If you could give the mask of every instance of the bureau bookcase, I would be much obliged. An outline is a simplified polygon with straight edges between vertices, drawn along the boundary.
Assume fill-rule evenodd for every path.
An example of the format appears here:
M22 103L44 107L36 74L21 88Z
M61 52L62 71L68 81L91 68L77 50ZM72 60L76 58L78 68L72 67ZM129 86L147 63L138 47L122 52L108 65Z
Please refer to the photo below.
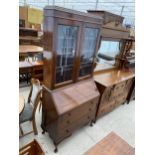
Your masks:
M89 123L91 124L95 121L95 117L100 94L98 90L92 77L94 65L95 58L99 44L100 34L102 22L102 18L91 15L84 13L63 8L54 6L48 6L44 8L44 27L43 25L44 33L44 71L42 107L42 125L43 133L47 131L54 142L55 148L54 152L58 152L57 146L60 142L70 135L77 129Z

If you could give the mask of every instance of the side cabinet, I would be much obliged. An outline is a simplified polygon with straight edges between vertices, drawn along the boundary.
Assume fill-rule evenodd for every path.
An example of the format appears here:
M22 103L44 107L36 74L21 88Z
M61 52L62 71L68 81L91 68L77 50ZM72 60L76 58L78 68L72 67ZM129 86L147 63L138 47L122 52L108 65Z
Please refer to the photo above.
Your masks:
M99 101L98 108L96 114L96 119L101 116L111 111L117 107L121 104L126 103L124 102L128 101L128 97L131 91L132 86L134 82L134 73L130 72L126 72L121 70L112 70L114 71L109 71L106 73L100 73L96 75L94 75L94 78L98 89L101 95Z

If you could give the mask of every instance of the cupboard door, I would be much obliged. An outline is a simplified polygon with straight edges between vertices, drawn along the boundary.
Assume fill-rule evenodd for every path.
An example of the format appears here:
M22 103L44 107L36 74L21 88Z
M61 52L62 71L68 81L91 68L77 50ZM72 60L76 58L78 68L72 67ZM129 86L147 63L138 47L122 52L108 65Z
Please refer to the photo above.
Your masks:
M81 77L89 75L92 73L93 65L93 61L95 53L95 51L97 40L99 29L95 28L90 28L86 27L85 29L84 27L84 38L83 42L81 55L80 58L80 69L79 76Z
M72 80L73 74L74 61L75 57L75 53L77 41L78 31L78 27L76 26L58 25L58 31L57 48L56 65L56 83L59 83L67 81Z

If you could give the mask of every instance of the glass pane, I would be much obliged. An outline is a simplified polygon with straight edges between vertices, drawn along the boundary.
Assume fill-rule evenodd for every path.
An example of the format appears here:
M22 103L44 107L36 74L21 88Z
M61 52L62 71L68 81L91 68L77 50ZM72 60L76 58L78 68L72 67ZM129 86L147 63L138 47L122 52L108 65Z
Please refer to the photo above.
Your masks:
M56 83L58 83L70 80L72 79L73 67L75 51L76 47L77 35L78 31L78 27L68 26L62 25L58 25L58 34L57 49L57 53L56 76Z
M80 75L78 76L85 76L91 74L92 69L93 65L93 60L95 52L96 45L98 32L98 29L92 28L85 28L84 34L84 38L81 57L80 73L79 73Z
M103 59L99 59L100 63L105 63L103 62L112 61L110 60L114 61L116 56L117 55L118 55L120 51L119 47L120 45L119 46L120 42L118 41L102 41L101 44L100 48L98 53L102 55L103 57Z

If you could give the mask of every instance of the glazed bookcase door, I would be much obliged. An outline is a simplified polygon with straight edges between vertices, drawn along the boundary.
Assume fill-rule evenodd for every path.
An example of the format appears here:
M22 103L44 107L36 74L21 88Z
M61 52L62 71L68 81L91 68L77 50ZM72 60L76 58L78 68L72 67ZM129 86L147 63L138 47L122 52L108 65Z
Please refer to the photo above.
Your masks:
M73 82L74 78L75 66L75 62L77 46L79 29L79 26L75 25L68 25L65 23L58 23L57 26L57 39L56 54L56 58L55 75L55 84L58 85L64 84L66 82Z
M90 76L92 74L93 68L94 59L96 51L96 47L98 38L99 30L98 28L88 27L84 27L84 31L83 31L84 33L83 40L81 48L80 63L79 77L81 78L82 77Z

